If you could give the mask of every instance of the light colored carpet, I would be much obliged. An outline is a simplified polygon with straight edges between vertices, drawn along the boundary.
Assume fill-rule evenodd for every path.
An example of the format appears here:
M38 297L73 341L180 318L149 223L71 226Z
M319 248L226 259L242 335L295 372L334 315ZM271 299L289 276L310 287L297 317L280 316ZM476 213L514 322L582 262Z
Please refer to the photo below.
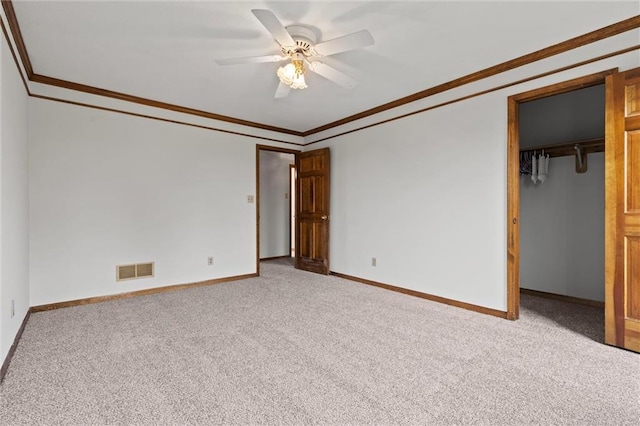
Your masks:
M640 355L601 344L602 310L524 296L521 321L511 322L332 277L305 273L277 263L264 263L259 278L193 289L32 314L0 391L0 425L39 424L445 424L520 425L524 424L637 425L640 418Z

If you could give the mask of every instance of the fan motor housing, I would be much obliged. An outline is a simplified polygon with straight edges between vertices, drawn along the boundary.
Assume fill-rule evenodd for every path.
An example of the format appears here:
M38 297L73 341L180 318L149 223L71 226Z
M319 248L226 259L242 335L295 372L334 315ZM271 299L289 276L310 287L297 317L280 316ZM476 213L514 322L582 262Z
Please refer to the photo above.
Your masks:
M295 53L301 53L307 56L311 56L311 50L317 41L317 37L315 33L311 28L301 25L292 25L285 28L289 33L296 43L295 49L292 49L293 46L282 47L283 54L290 56Z

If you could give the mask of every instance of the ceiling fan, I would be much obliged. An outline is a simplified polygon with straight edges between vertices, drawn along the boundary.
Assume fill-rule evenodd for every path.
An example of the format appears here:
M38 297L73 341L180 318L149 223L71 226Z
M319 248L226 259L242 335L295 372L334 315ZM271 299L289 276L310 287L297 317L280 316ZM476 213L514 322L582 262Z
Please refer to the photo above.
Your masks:
M285 28L275 15L271 11L263 9L252 9L251 11L262 24L271 34L280 47L281 54L264 56L217 59L216 63L220 65L228 65L290 61L287 65L280 67L277 71L280 82L275 94L275 98L282 98L287 96L291 89L303 89L307 87L304 77L305 72L309 70L347 89L353 88L356 84L355 80L346 74L322 62L323 57L364 47L374 44L374 40L369 31L363 30L330 40L318 43L315 32L309 27L302 25L291 25Z

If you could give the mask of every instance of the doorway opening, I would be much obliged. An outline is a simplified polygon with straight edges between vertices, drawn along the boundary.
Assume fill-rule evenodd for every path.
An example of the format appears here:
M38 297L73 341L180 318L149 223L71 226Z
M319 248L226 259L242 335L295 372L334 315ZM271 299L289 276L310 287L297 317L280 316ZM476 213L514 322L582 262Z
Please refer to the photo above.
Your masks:
M521 293L529 300L531 296L554 298L562 301L594 306L604 311L604 188L605 184L604 169L604 87L605 77L611 72L604 72L511 96L508 100L508 189L507 318L514 320L520 317ZM549 164L548 173L537 180L532 170L534 154L539 166L543 147L545 151L542 164ZM588 114L583 107L601 110L598 123L577 126ZM582 105L575 109L576 98L583 103L589 98L598 105ZM528 115L537 113L547 117L536 123L536 118ZM557 121L556 129L551 121Z
M295 168L296 158L299 151L260 145L256 146L256 190L257 196L256 205L257 253L256 270L259 274L261 261L281 261L287 264L294 265L292 256L295 256L295 217L294 219L296 177Z

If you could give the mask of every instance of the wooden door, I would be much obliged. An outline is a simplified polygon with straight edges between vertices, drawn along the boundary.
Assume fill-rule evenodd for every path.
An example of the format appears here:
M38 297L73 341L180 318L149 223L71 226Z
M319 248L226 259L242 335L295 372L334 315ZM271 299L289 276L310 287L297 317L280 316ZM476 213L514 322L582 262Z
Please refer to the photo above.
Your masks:
M640 352L640 68L622 73L614 73L606 78L606 88L605 211L605 343Z
M298 174L297 184L296 245L296 268L323 274L329 274L329 185L330 159L329 148L300 153L296 163Z

